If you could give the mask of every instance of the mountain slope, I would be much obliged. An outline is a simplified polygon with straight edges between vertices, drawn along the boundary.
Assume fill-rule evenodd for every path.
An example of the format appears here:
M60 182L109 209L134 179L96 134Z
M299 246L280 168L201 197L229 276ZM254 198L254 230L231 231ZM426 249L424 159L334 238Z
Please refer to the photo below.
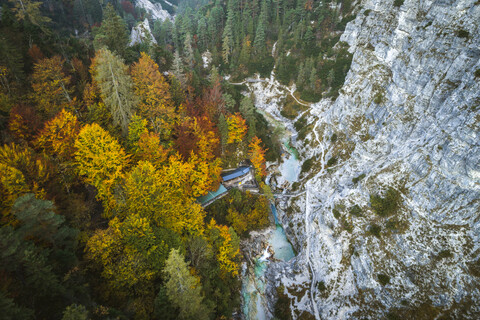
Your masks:
M474 1L407 1L397 7L390 1L369 0L362 3L363 7L355 20L349 23L341 39L350 45L353 61L344 86L335 102L324 100L312 106L309 115L303 119L305 137L300 152L313 163L310 172L303 177L304 194L291 201L294 214L282 217L300 228L286 228L300 248L300 264L313 282L313 299L320 315L323 319L361 318L367 316L379 318L386 314L427 319L437 315L448 315L458 318L477 318L480 313L479 211L480 185L479 145L480 107L480 5Z

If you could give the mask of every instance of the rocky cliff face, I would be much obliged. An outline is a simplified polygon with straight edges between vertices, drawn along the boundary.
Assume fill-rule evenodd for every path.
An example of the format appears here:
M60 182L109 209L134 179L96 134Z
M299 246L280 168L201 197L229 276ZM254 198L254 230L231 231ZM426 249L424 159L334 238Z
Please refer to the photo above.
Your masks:
M429 319L442 315L458 318L478 319L480 315L480 14L480 2L475 0L439 1L407 0L397 8L391 0L366 0L354 21L348 24L341 40L347 42L354 56L352 65L340 95L334 102L325 100L312 106L305 118L306 138L297 142L301 154L313 164L307 173L303 173L299 196L293 198L281 218L300 254L295 262L297 271L277 280L286 285L285 293L295 300L295 309L305 310L322 319L333 319L401 317L415 319Z

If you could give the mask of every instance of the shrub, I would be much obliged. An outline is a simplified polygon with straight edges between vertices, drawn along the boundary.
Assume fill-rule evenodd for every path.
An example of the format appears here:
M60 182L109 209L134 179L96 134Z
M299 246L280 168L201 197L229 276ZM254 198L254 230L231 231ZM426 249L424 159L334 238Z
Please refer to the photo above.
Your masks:
M337 137L338 138L336 133L333 133L330 140L331 140L332 143L335 143L337 141Z
M378 280L382 286L384 286L390 282L390 277L387 275L379 273L377 276L378 278Z
M459 30L457 33L458 37L468 39L469 37L469 32L463 29Z
M338 210L334 208L332 211L333 214L336 219L339 219L340 218L340 214L339 210Z
M305 117L301 117L301 118L297 120L294 124L294 126L297 132L299 131L307 125L307 119Z
M321 281L317 283L317 289L320 291L325 291L326 289L326 287L324 281Z
M284 288L284 286L277 287L277 292L278 298L274 306L274 315L276 319L283 320L290 320L292 319L291 315L290 304L291 302L289 297L284 292Z
M400 7L402 4L403 6L404 0L394 0L393 6L394 5L396 7Z
M330 158L327 162L327 167L329 167L333 166L337 164L337 160L338 161L336 156L334 156Z
M397 229L397 221L392 219L392 220L387 221L386 226L387 229L393 230Z
M385 98L384 97L383 93L381 92L377 92L374 97L373 103L374 102L376 104L381 104L383 103Z
M368 9L364 11L364 16L368 16L370 14L371 10L372 9Z
M474 75L476 78L480 78L480 69L477 69L474 73Z
M441 259L445 258L449 258L453 256L449 249L445 249L447 250L443 250L438 253L437 257Z
M362 210L358 205L354 205L354 206L350 208L349 212L351 212L349 213L356 216L360 216L362 212Z
M388 313L386 317L387 320L401 320L401 318L395 313L391 311L389 312Z
M364 173L352 179L352 181L355 185L357 183L365 177L366 176Z
M380 238L381 227L379 225L375 224L371 224L369 230L370 233L378 238Z
M302 165L301 170L302 173L307 172L310 170L314 162L314 161L313 157L304 161Z
M400 192L390 187L387 191L385 197L382 197L378 195L371 195L370 197L371 207L375 213L381 216L387 216L396 213L399 207L400 199Z

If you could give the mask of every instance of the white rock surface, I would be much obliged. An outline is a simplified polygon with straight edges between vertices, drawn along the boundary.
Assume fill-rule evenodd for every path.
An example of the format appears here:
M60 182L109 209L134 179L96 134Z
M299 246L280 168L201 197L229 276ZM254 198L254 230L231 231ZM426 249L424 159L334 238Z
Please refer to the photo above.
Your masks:
M136 44L146 42L157 43L151 31L151 30L148 19L145 19L145 20L137 25L133 28L132 29L130 37L130 46L132 46Z
M311 107L307 123L313 125L305 140L296 143L305 160L313 156L317 159L310 173L303 177L303 192L288 204L294 209L293 216L279 215L284 225L293 224L293 228L285 227L300 253L291 267L297 271L284 274L277 280L290 287L302 286L308 289L302 297L295 297L297 310L305 310L324 319L382 319L389 311L403 317L414 314L420 317L428 309L433 314L460 319L480 319L480 132L480 80L473 75L480 67L480 6L476 0L406 0L402 6L394 8L392 0L365 0L356 19L349 23L341 39L350 45L353 61L341 94L334 102L323 100ZM370 195L384 192L389 186L401 191L401 208L395 216L384 218L374 214L370 206ZM278 92L273 88L271 97L256 98L262 108L272 114L279 114L274 105ZM367 231L373 222L382 227L381 237L377 238ZM396 219L401 226L394 231L385 227L389 219ZM348 209L356 204L362 209L362 216L351 215ZM338 164L327 169L325 164L334 154L339 158ZM378 274L389 275L390 283L384 286L379 283ZM457 37L460 30L468 30L469 38ZM363 173L365 177L356 184L351 179ZM442 258L438 254L447 249L452 255ZM341 212L338 220L332 213L334 206ZM326 291L317 290L319 282L325 283ZM342 219L352 226L351 232L347 231ZM333 144L330 138L335 132L338 140ZM367 16L362 12L371 10Z
M148 0L136 0L135 2L135 6L137 7L144 8L151 15L151 19L155 20L159 20L163 21L168 18L169 19L173 21L175 19L174 18L168 11L163 9L161 4L157 2L155 3L152 2Z

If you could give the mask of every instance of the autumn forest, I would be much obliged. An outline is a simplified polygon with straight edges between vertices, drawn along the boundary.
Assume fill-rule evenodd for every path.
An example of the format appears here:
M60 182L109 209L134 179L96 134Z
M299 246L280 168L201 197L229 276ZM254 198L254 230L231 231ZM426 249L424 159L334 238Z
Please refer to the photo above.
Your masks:
M267 78L275 66L276 78L284 85L297 84L297 94L305 101L317 101L323 95L335 97L345 78L352 57L341 43L333 48L347 22L354 18L349 0L341 0L342 6L311 0L208 1L192 0L161 2L173 19L157 19L135 0L10 0L1 2L0 23L0 319L227 319L240 314L241 262L241 240L249 237L249 231L264 228L271 224L270 203L273 194L265 182L267 161L278 161L282 149L278 132L255 108L254 99L240 82L255 73ZM247 165L253 168L259 194L230 189L227 196L204 208L197 199L219 188L223 170ZM148 20L153 28L144 31L140 41L132 41L133 28Z
M249 230L263 228L269 224L270 207L266 196L235 192L223 199L222 204L207 212L195 199L219 187L222 169L236 167L240 162L249 161L255 169L257 180L264 190L269 189L264 183L266 157L275 159L279 146L264 118L256 112L251 98L240 95L240 89L227 85L214 66L211 70L182 68L182 73L164 72L160 66L169 56L161 46L129 48L127 27L111 3L104 7L102 20L95 29L95 39L69 37L50 29L51 19L42 13L40 1L11 1L2 7L0 38L0 127L1 131L0 170L1 223L0 228L0 303L3 319L198 319L229 318L239 307L240 237L246 236ZM188 60L177 57L177 62L188 64Z

